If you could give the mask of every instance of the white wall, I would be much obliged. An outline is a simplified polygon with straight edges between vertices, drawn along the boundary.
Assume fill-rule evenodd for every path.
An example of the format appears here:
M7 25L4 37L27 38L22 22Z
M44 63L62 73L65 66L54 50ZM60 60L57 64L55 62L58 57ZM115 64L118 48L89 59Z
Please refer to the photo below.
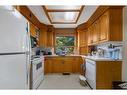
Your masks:
M123 12L123 37L124 45L123 50L124 48L123 56L123 60L122 73L122 79L123 81L127 81L127 7L124 7Z

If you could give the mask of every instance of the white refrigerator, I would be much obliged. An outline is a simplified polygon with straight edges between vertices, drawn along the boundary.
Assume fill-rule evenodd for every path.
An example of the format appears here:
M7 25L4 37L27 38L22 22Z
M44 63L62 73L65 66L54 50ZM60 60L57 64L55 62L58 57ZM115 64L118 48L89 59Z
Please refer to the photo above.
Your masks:
M29 29L29 24L25 17L21 15L18 11L11 7L7 6L0 6L0 89L29 89L30 77L29 78L30 73L31 55L30 56L31 47Z

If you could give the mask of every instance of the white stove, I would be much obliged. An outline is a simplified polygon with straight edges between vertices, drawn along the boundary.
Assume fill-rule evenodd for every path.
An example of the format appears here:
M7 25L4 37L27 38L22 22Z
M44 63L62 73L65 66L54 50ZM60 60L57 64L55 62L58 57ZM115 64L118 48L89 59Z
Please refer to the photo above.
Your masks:
M44 57L36 57L38 58L33 58L32 63L32 89L37 89L40 84L44 78Z

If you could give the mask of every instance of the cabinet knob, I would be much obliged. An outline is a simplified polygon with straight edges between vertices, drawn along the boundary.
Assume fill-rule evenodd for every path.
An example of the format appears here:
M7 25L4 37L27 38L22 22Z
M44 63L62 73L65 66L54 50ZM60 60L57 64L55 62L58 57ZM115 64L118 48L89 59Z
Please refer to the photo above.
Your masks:
M64 64L64 61L62 61L62 64Z

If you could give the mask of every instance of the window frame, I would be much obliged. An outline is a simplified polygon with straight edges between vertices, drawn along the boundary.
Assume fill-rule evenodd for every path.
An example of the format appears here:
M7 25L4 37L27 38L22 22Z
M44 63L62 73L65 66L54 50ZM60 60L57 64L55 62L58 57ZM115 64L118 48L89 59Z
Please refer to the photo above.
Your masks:
M76 35L55 35L55 40L54 51L55 55L56 53L56 46L57 48L56 43L56 37L74 37L74 46L62 46L65 47L71 47L69 48L73 47L74 49L73 53L75 54L76 44Z

